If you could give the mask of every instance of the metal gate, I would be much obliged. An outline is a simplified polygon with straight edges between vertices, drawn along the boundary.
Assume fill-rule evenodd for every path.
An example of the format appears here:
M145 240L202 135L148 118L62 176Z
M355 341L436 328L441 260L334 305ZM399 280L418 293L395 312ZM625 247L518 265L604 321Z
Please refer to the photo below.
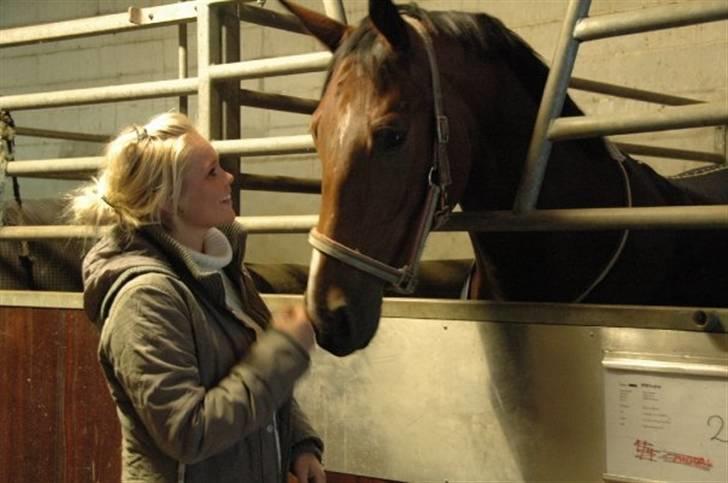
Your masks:
M311 372L297 393L327 443L327 467L338 472L407 481L724 481L728 474L728 310L708 308L641 307L387 299L379 335L367 350L343 360L318 352ZM240 90L239 80L324 70L331 56L327 52L251 61L240 61L239 21L300 32L300 26L289 18L240 1L210 0L130 9L127 13L61 22L54 28L32 26L0 31L0 47L178 24L180 44L179 79L152 82L0 97L0 107L13 110L180 96L180 110L187 111L187 96L196 93L200 131L210 138L228 170L238 173L239 156L313 152L310 135L241 140L238 110L241 104L312 113L317 101ZM80 432L73 425L94 410L80 395L107 396L94 362L79 346L94 343L94 336L78 328L84 323L79 294L2 291L0 297L4 342L0 367L15 369L2 375L8 397L0 414L2 427L16 428L5 433L0 465L13 481L54 472L63 481L94 481L118 471L104 439L112 424L85 421ZM589 1L573 0L569 8L528 160L532 168L514 213L456 214L443 230L556 230L728 227L727 206L635 209L532 210L548 151L548 139L728 123L728 111L722 104L681 107L676 121L660 113L647 119L554 119L569 81L573 87L679 105L694 101L578 79L568 80L578 41L705 21L728 18L728 4L697 13L690 4L586 19ZM10 162L5 173L10 177L96 171L100 157ZM16 226L0 228L1 240L55 239L90 236L91 227ZM304 233L315 223L316 215L267 218L239 217L251 233ZM317 182L239 175L235 188L317 191ZM197 21L198 77L187 77L186 24ZM54 357L34 357L42 348L35 337L53 339ZM39 132L26 128L18 133L73 139L78 133ZM52 451L23 430L31 427L43 438L55 441ZM326 1L327 12L343 20L340 2ZM33 460L38 467L18 470L18 456ZM291 300L284 296L267 296L272 308ZM107 416L111 408L108 401L98 403ZM54 424L45 433L39 421ZM22 344L30 354L15 352ZM51 384L47 372L57 373ZM43 450L52 457L38 459ZM697 153L699 159L716 159Z

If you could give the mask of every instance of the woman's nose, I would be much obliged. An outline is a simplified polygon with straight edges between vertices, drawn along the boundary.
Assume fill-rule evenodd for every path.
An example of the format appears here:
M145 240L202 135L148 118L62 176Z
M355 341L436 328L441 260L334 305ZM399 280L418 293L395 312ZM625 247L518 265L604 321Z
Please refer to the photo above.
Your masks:
M225 172L227 176L227 184L231 185L233 182L235 177L234 176L234 175L227 171L225 171Z

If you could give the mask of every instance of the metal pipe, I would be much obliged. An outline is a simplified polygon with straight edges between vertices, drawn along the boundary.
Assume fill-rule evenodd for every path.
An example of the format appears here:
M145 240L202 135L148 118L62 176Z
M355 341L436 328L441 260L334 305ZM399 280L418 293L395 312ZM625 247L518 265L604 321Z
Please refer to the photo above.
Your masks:
M280 154L299 154L316 152L311 135L289 136L218 141L213 141L212 144L219 154L237 154L241 156L262 156ZM85 173L89 175L99 170L104 157L78 157L51 159L15 161L7 165L7 175L12 176L39 177L45 174L70 173L80 174ZM725 161L720 154L640 145L624 143L614 143L621 149L633 154L641 154L660 157L666 157L720 163ZM248 186L247 189L255 189Z
M188 53L187 30L186 24L180 24L178 27L178 78L183 79L189 77L188 64ZM179 111L184 114L188 114L188 96L180 96L178 100L179 104Z
M60 107L130 100L190 95L197 93L198 87L198 78L187 78L110 86L16 95L0 97L0 107L11 110L18 110L53 107ZM316 53L209 66L208 72L211 79L248 79L320 71L325 70L331 57L329 52L320 52Z
M579 90L604 94L606 95L666 105L685 105L702 103L704 101L639 89L596 81L576 77L572 77L569 83L569 87Z
M23 136L47 138L89 142L104 143L108 142L112 137L108 135L100 135L52 130L21 127L16 127L15 130L16 135Z
M681 230L728 229L728 205L706 205L702 206L672 206L648 207L572 209L535 210L523 214L515 214L510 211L502 211L467 213L453 213L448 221L436 231L507 232L546 231L575 231L636 230ZM108 227L54 225L56 226L12 226L0 227L0 240L15 239L58 239L92 237L99 233L104 234ZM305 233L317 223L318 215L291 215L287 216L252 216L235 218L251 233Z
M97 172L104 158L100 157L78 157L76 158L55 159L41 160L32 160L14 161L7 164L7 174L10 176L33 176L60 173Z
M558 116L562 110L569 81L578 49L578 43L573 38L572 34L577 21L588 14L591 0L571 0L567 9L552 63L542 97L534 127L521 180L517 191L514 207L515 213L523 213L534 208L536 204L545 172L547 163L551 150L551 143L547 136L550 121Z
M216 107L219 102L209 72L209 67L216 62L220 50L219 46L220 38L213 38L212 32L219 23L217 15L213 12L211 4L201 3L197 13L197 54L198 74L197 93L198 129L201 135L208 139L213 139L213 132L218 135L222 122L217 122L216 118L220 111Z
M330 52L317 52L313 53L262 59L209 66L209 74L211 79L247 79L323 71L327 69L332 55Z
M315 99L308 99L290 96L264 93L245 89L240 89L240 104L245 106L305 114L312 114L318 105L319 101Z
M728 161L724 155L718 153L710 152L686 150L655 146L626 143L615 142L614 145L623 151L632 154L642 155L665 158L714 163L715 164L724 164Z
M325 12L327 16L336 20L343 24L347 24L347 20L345 10L341 0L323 0L324 8Z
M441 231L506 231L510 232L521 231L585 231L622 230L683 229L688 230L701 229L728 229L728 205L705 205L703 206L670 206L648 207L609 208L534 210L520 215L507 211L472 213L454 213Z
M299 178L280 176L241 174L241 188L245 190L256 191L285 192L297 193L320 194L321 190L321 182L319 179Z
M236 80L228 80L214 83L213 88L217 93L220 102L216 108L220 110L220 116L221 127L219 133L213 133L213 139L237 139L242 138L240 92L240 82ZM238 9L235 5L224 5L216 10L219 21L217 32L220 43L219 57L215 58L213 63L220 64L232 62L239 62L241 58L241 27ZM240 215L241 181L240 157L236 155L223 155L219 157L221 166L227 171L233 174L233 181L231 185L232 205L236 214Z
M0 106L9 110L18 110L53 107L59 107L152 98L170 97L193 94L197 92L197 78L189 78L187 79L179 79L89 88L16 95L0 97Z
M281 154L302 154L315 152L312 137L308 135L289 136L227 140L214 140L210 143L217 151L219 155L234 154L242 156L261 156ZM104 157L77 157L75 158L66 158L14 161L7 164L7 175L12 176L33 176L37 177L44 174L65 173L78 173L82 172L95 173L100 168Z
M212 141L213 147L217 150L218 154L238 154L242 156L257 156L283 154L291 154L314 153L315 149L311 135L295 135L289 136L217 141Z
M278 13L267 9L247 5L240 7L240 19L245 22L295 33L307 34L300 21L295 16L291 15Z
M548 139L552 141L621 134L657 131L728 124L728 109L725 103L716 102L696 105L667 108L658 112L651 113L602 116L572 117L554 119L548 132Z
M63 40L149 28L191 22L196 18L196 2L183 2L169 5L141 8L131 7L127 12L33 25L0 30L0 47L7 47L24 45L33 43Z
M0 226L0 240L39 240L62 239L89 238L94 238L102 236L108 232L110 228L105 226L97 228L89 225L52 225L50 226Z
M707 5L702 2L685 2L680 4L650 8L586 18L579 21L574 30L574 38L580 41L587 41L668 28L728 19L728 2L717 2Z
M239 217L235 220L242 224L249 233L268 234L280 234L287 233L291 234L298 233L307 233L318 221L318 215L290 215L286 216L255 216Z

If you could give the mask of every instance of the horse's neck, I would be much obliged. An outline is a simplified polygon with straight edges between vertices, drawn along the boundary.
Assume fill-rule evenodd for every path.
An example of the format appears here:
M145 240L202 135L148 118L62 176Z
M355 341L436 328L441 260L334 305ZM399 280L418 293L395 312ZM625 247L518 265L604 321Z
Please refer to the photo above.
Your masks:
M475 251L492 264L504 298L518 300L538 300L571 301L583 292L611 257L619 240L620 233L531 233L471 233ZM474 147L470 176L461 204L464 211L511 210L525 159L537 108L533 99L515 79L506 79L499 84L510 91L500 92L489 105L476 106L482 111L473 114L473 118L478 119L481 142ZM562 208L620 206L624 205L624 181L618 164L596 142L572 141L554 144L539 200L538 208Z

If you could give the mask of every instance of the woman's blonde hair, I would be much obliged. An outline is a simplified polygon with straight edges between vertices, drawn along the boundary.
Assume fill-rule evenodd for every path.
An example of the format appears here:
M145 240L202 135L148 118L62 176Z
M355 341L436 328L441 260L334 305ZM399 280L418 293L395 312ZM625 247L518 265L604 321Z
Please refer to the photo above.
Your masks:
M195 128L188 117L183 114L170 112L156 116L143 126L133 125L123 129L119 135L106 146L103 164L96 178L90 183L72 192L68 209L71 218L76 224L103 225L115 225L128 234L143 224L163 223L162 208L169 207L171 213L176 213L181 192L183 175L187 165L188 144L184 135L194 132Z

